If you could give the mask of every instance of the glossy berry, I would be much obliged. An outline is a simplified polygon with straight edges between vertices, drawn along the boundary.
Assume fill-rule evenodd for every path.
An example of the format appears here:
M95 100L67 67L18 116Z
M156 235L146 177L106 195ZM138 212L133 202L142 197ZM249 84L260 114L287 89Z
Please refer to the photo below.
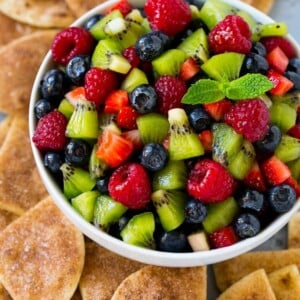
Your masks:
M55 62L62 65L66 65L72 57L79 55L90 55L93 49L94 45L94 40L92 36L89 31L83 28L79 27L70 27L60 31L55 37L52 43L51 47L52 57Z
M300 58L293 58L289 60L289 63L287 69L290 71L296 72L296 73L300 74Z
M90 155L91 153L91 148L89 144L83 140L77 139L71 139L65 148L65 161L70 164L76 166L84 166L88 164Z
M115 10L119 10L124 17L132 10L132 6L130 4L127 0L121 0L119 1L113 5L108 9L107 13L109 13Z
M48 169L54 174L59 173L61 165L62 165L64 161L63 156L61 153L53 151L49 151L45 153L43 160L44 166Z
M234 15L230 15L221 21L210 31L208 39L209 41L209 46L212 52L216 53L231 52L236 52L246 54L250 52L252 47L251 38L251 31L248 25L240 16Z
M248 213L243 213L238 216L234 222L233 226L236 233L241 239L249 238L254 236L258 234L260 232L261 228L261 224L259 220L254 214Z
M157 171L161 169L166 165L168 158L168 153L166 149L160 144L154 143L150 143L145 145L142 151L140 161L141 159L141 164L147 169L151 171Z
M208 236L211 246L216 249L230 246L234 244L238 241L238 239L232 227L230 226L226 226L228 227L225 227L215 231Z
M139 114L133 107L129 106L125 106L120 109L117 115L117 125L122 128L130 130L135 129L137 128L136 119L138 118Z
M294 84L293 86L293 90L298 90L299 92L300 88L300 73L297 73L292 71L288 71L286 72L285 72L284 76L288 79Z
M108 190L109 176L103 176L101 177L96 179L96 187L98 191L102 194L108 194Z
M155 90L151 85L147 84L143 84L138 86L130 93L130 102L133 107L140 113L143 114L148 113L154 110L157 104L157 94Z
M183 252L187 250L188 246L188 242L185 234L182 232L178 230L175 230L167 232L164 233L158 238L157 243L158 250L170 252Z
M262 213L265 208L266 202L264 194L258 191L250 189L245 189L242 193L237 199L239 206L244 210L250 211L257 213Z
M87 71L89 70L90 66L90 56L84 55L81 55L73 57L66 66L66 75L67 77L72 83L73 84L77 86L82 86L84 83L84 77Z
M204 130L209 128L212 122L212 120L210 116L205 109L204 109L200 107L195 107L188 112L188 117L190 124L195 131L195 132L199 133Z
M51 102L45 99L41 99L37 101L34 106L34 112L35 116L38 120L53 110L53 106L52 106Z
M252 45L251 52L255 54L257 54L261 56L265 57L267 53L265 46L260 42L253 42Z
M89 30L99 21L105 16L101 14L96 14L91 17L83 24L83 28L87 30Z
M272 209L274 211L277 213L283 213L288 211L292 208L296 201L297 197L295 190L289 185L287 184L283 184L272 187L268 192L267 198Z
M206 218L207 214L207 207L201 202L200 201L193 198L190 198L187 202L185 208L185 221L188 223L195 224L199 224Z
M300 123L297 123L297 124L293 126L293 127L289 129L287 133L291 136L294 137L298 139L300 139Z
M279 47L280 47L283 52L285 53L288 58L293 58L296 56L296 52L294 47L285 37L275 36L271 36L269 37L265 37L260 40L260 41L265 47L268 53L272 51L274 48Z
M198 9L202 8L203 4L204 6L205 1L203 0L186 0L186 3L187 1L190 5L194 5L198 7Z
M122 51L122 55L128 60L132 67L133 68L135 68L139 66L141 62L140 58L139 57L137 54L136 50L134 46L129 46L131 47L126 48Z
M260 167L258 163L255 161L247 175L244 179L244 184L245 182L246 186L252 189L254 189L261 192L266 192L267 190L266 182Z
M249 53L245 58L244 62L243 63L241 71L241 75L249 73L259 73L266 74L269 68L269 64L267 60L262 56L257 54L251 53Z
M277 126L272 124L269 128L269 129L266 135L260 140L255 143L256 148L260 150L260 151L264 151L270 153L275 151L281 140L282 135L281 132L280 128Z
M246 100L240 101L233 105L229 111L225 114L224 119L226 123L234 128L237 133L243 134L245 138L251 142L254 142L262 139L267 133L269 128L270 114L268 108L262 100L256 99Z

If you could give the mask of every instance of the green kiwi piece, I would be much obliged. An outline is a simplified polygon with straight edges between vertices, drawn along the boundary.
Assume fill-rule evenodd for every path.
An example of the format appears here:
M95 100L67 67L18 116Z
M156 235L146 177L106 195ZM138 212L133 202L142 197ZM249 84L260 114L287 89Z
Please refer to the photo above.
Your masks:
M121 84L121 89L125 90L129 93L133 91L135 87L136 87L142 84L149 84L148 79L146 75L143 71L138 68L132 68L132 69L125 78Z
M237 214L239 209L238 205L236 201L233 197L230 197L224 201L221 202L208 205L208 213L206 217L202 223L204 229L207 233L211 233L222 228L227 226L232 222L234 218Z
M110 196L106 195L102 195L98 196L95 202L93 221L95 225L106 231L109 229L110 225L117 222L120 218L128 209L128 208L119 202L113 200Z
M90 177L90 173L87 171L81 168L72 166L66 163L65 163L61 165L60 170L62 171L63 177L63 191L66 198L70 199L75 197L84 192L91 191L94 187L96 185L96 181Z
M137 246L145 248L155 248L154 236L155 224L155 219L153 213L149 212L145 212L136 215L131 218L126 225L121 231L120 233L122 240L126 243Z
M219 54L213 56L202 65L201 68L210 78L220 81L231 81L239 77L240 72L245 56L246 55L238 53L232 52L227 52Z
M137 127L139 131L142 140L144 144L153 143L162 143L163 141L167 136L169 129L169 124L168 119L164 116L160 114L156 113L148 113L150 114L145 114L138 117L136 123L137 121Z
M296 123L297 116L297 112L295 108L291 107L290 105L283 102L276 102L270 107L269 111L270 109L271 122L276 125L281 129L281 131L285 132L295 125Z
M292 108L297 109L297 108L300 103L300 92L298 91L293 91L295 92L290 92L286 94L283 96L278 96L272 95L272 100L274 103L281 102L287 104L292 107Z
M184 210L187 196L184 192L177 190L168 191L166 190L156 190L151 196L152 201L154 205L160 220L160 222L165 231L169 231L173 230L177 228L184 222L185 216Z
M185 164L184 161L180 160L175 161L169 160L166 166L162 169L154 173L152 182L152 186L154 191L159 190L170 190L181 189L185 188L186 184L187 176L187 169Z
M177 76L179 74L182 63L186 60L187 56L185 52L181 50L177 49L171 49L166 51L158 57L153 60L152 63L153 70L156 77L162 76L165 75Z
M107 69L123 74L127 74L130 69L131 69L131 65L127 59L121 55L122 47L119 41L112 39L103 39L98 42L95 48L91 60L91 65L94 67L98 67L103 69Z
M71 199L71 203L73 208L81 215L82 215L85 220L89 222L92 222L94 214L94 208L96 200L96 198L101 194L97 191L86 191L88 192L84 192L77 196Z
M228 166L230 161L232 160L234 156L238 154L242 146L243 140L243 135L239 134L230 126L224 123L215 123L212 127L213 142L212 149L212 156L214 160L220 163L226 167Z
M89 169L90 175L92 179L95 179L104 175L104 173L108 168L107 164L103 161L97 157L96 152L98 148L97 144L96 143L93 147L90 158L89 163Z
M182 160L195 157L200 156L204 154L204 149L197 134L193 131L189 123L188 118L184 109L179 108L175 108L168 111L168 118L170 126L170 130L169 131L170 135L169 140L169 155L171 160Z
M207 61L209 57L208 45L208 41L207 36L203 28L200 28L194 32L183 41L177 48L178 49L184 51L187 55L187 56L191 57L200 64L201 64Z
M64 98L64 100L63 98L59 104L58 108L58 112L59 111L69 120L71 116L74 111L74 107L68 100Z
M282 135L281 141L280 142L275 151L275 155L284 163L295 160L299 158L300 158L300 140L294 137L287 135Z
M295 159L297 160L290 161L286 163L292 174L293 178L295 178L298 182L300 179L300 159Z
M127 29L127 25L125 20L122 15L122 17L118 17L111 20L104 25L103 30L106 35L111 36L111 37L121 33Z
M76 103L75 109L67 125L66 132L66 136L72 138L79 138L89 140L97 139L99 133L98 124L98 116L95 104L93 102L85 100L78 100Z
M242 180L244 179L250 170L254 163L256 155L255 150L253 146L249 141L245 140L244 140L240 150L230 161L228 167L228 169L230 173L235 179Z
M252 41L259 41L261 38L271 36L284 36L288 34L288 28L286 23L284 22L276 22L274 23L261 24L259 22L252 30Z

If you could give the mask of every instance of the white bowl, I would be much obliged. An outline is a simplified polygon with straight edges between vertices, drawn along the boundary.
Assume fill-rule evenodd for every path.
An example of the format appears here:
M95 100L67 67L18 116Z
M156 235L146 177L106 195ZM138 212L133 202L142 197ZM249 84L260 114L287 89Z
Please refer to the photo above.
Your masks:
M281 228L285 226L291 217L300 207L300 201L298 201L290 211L282 215L266 228L260 232L257 236L240 241L232 246L206 251L186 253L174 253L157 251L129 245L98 229L93 225L84 220L71 206L68 200L64 197L63 193L55 181L44 166L42 158L38 150L32 142L32 149L38 170L46 187L56 204L75 226L87 236L100 245L122 256L145 263L156 265L176 267L188 267L193 266L206 265L226 260L251 250L266 241L278 232ZM30 137L32 137L36 126L36 121L34 115L34 105L39 96L39 85L41 80L47 69L51 68L53 64L51 61L51 54L49 51L39 68L33 87L30 101L29 118L29 123ZM266 15L244 3L237 0L223 0L223 1L249 13L259 22L264 23L275 22ZM105 12L110 6L119 0L110 0L96 7L77 20L73 25L78 26L82 25L86 20L96 13ZM131 3L137 6L143 6L145 1L141 0L135 0ZM299 55L299 47L293 37L288 37L298 50Z

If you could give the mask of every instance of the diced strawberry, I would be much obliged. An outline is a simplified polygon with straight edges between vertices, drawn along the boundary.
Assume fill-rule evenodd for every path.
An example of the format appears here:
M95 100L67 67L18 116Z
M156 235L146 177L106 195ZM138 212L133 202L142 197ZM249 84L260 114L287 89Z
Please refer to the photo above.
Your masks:
M141 138L140 133L138 129L132 129L134 130L123 131L121 134L122 137L131 142L132 142L133 146L134 146L134 150L138 150L142 148L144 144L143 143Z
M281 96L285 95L293 86L295 84L287 78L281 74L272 69L270 69L267 75L268 79L272 82L274 86L269 92L274 95Z
M289 62L289 60L285 53L282 51L280 47L277 47L267 54L267 60L271 68L273 68L277 71L282 74L285 72Z
M194 59L190 57L186 61L185 60L181 66L179 76L182 80L187 81L200 72L200 67Z
M86 100L85 94L85 90L84 87L76 87L76 88L72 90L65 94L65 98L75 107L78 100Z
M286 132L293 137L300 139L300 124L297 124L295 125Z
M210 234L209 235L208 237L211 244L213 248L220 248L230 246L234 244L238 241L238 238L233 229L232 226L229 226L222 228Z
M211 152L212 150L213 138L211 130L205 130L198 134L198 135L201 142L205 150L205 152Z
M100 159L104 161L106 164L112 168L119 166L122 163L126 161L133 151L134 147L132 142L128 140L114 132L106 128L98 138L98 148L96 152L96 156Z
M267 190L266 183L260 168L257 162L255 162L245 178L244 177L244 182L248 187L256 190L262 192L266 192Z
M289 59L295 57L296 57L296 52L295 48L291 42L284 37L276 36L268 36L270 37L265 37L260 40L260 41L266 48L267 52L271 52L275 47L280 47L281 49L286 55Z
M223 118L226 112L228 112L232 105L232 104L228 99L224 99L219 101L218 102L206 104L203 105L205 109L214 120L219 121Z
M140 66L141 61L138 55L137 54L134 46L130 46L122 51L122 55L128 60L132 67L132 68L136 68Z
M105 101L104 108L104 112L107 113L118 113L120 110L122 108L129 105L129 100L128 93L124 90L118 90L111 92L108 96Z
M300 186L296 179L291 176L291 177L288 178L284 183L285 183L291 186L295 190L297 197L300 197Z
M132 10L132 6L130 4L127 0L120 0L120 1L115 4L116 5L111 6L109 10L108 9L107 14L115 10L119 10L122 14L124 17Z
M136 129L137 127L136 120L139 115L139 114L133 107L129 106L126 106L121 108L117 116L117 125L120 127L127 129Z
M272 157L263 162L261 168L262 166L262 171L267 181L270 185L278 185L282 183L288 179L291 175L291 172L287 166L280 160L275 156L272 156Z

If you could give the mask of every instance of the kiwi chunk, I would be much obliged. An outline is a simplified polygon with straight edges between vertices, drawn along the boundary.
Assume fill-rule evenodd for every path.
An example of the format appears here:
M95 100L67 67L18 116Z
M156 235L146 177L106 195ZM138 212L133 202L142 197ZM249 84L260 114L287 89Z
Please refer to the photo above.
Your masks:
M210 78L220 81L231 81L239 77L240 72L245 56L246 55L238 53L232 52L227 52L219 54L213 56L200 67Z
M141 116L137 118L137 126L142 140L144 144L153 143L159 143L163 142L167 135L169 130L169 123L166 117L160 114L156 113L150 113Z
M160 222L165 231L170 231L175 229L179 227L184 221L185 217L184 210L187 196L184 192L176 190L169 191L165 190L156 190L151 196L152 201L155 207L160 220Z
M170 126L169 149L170 160L182 160L195 157L200 156L204 154L204 149L197 134L193 131L189 123L188 118L184 109L179 108L175 108L168 111L168 118Z
M292 137L288 135L283 135L280 143L277 147L275 151L275 155L284 163L295 160L299 158L300 158L300 140L294 137Z
M259 22L252 30L252 41L259 41L261 38L271 36L284 36L288 34L288 28L286 23L284 22L276 22L274 23L261 24Z
M69 120L71 116L74 111L74 106L66 99L62 99L58 107L58 111L59 111Z
M129 244L146 248L155 248L154 236L155 224L155 219L153 213L149 212L143 212L145 213L138 214L132 217L128 222L125 227L121 230L120 235L124 242Z
M154 173L153 178L152 184L153 188L154 191L162 189L165 190L172 190L181 189L185 188L187 177L187 168L184 162L185 161L179 160L175 161L169 160L166 166L162 169Z
M300 104L300 93L299 91L296 91L288 93L283 96L278 96L272 95L272 100L274 103L278 103L279 102L287 104L292 107L292 108L297 109L297 108Z
M290 170L292 174L293 178L295 178L298 182L300 179L300 159L295 159L297 160L290 161L286 163Z
M108 165L103 161L97 157L96 153L98 148L98 146L96 143L93 147L90 158L89 163L89 170L91 178L95 179L104 175L104 172L108 169Z
M101 195L97 197L95 204L94 210L93 221L95 225L106 231L109 229L110 225L117 222L120 218L128 209L127 207L120 203L112 199L110 196L106 195Z
M73 138L78 138L88 140L97 139L99 131L98 126L98 116L96 108L95 103L85 100L78 100L76 103L75 109L67 125L66 132L66 136Z
M121 85L121 89L125 90L129 93L133 91L135 87L136 87L143 84L149 84L148 79L146 75L143 71L138 68L133 68L126 76Z
M208 207L208 213L206 217L202 223L204 229L207 233L211 233L222 228L227 226L232 222L234 218L237 214L239 209L236 201L233 197L229 197L229 198L222 202L211 204Z
M296 123L297 116L297 112L295 108L291 107L290 105L283 102L276 102L270 107L269 111L270 109L271 122L276 125L284 132L285 132L295 125Z
M96 198L101 194L97 191L87 191L71 199L71 203L73 208L81 215L82 215L85 220L89 222L93 221L94 209Z

